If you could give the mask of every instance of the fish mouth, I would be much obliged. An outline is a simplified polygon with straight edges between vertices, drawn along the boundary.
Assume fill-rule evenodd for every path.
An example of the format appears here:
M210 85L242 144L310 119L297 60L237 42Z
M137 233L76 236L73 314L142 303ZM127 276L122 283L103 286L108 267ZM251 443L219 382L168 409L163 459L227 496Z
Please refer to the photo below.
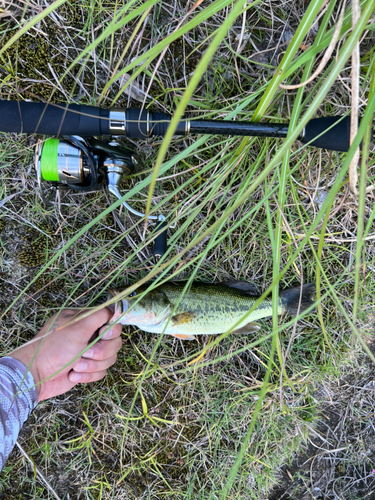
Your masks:
M114 303L109 305L108 307L112 312L115 318L119 318L121 316L126 313L129 308L129 306L128 301L124 299L120 299L120 300ZM109 300L117 296L120 292L119 290L113 289L108 289L107 300Z

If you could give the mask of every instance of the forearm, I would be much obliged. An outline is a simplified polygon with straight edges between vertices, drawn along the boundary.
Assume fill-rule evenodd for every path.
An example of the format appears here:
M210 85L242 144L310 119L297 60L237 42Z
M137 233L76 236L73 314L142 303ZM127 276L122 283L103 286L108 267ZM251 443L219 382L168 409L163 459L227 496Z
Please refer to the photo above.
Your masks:
M20 430L23 424L28 418L38 401L38 396L33 377L27 370L23 363L16 359L10 357L0 358L0 471L3 467L5 462L13 448L18 436Z

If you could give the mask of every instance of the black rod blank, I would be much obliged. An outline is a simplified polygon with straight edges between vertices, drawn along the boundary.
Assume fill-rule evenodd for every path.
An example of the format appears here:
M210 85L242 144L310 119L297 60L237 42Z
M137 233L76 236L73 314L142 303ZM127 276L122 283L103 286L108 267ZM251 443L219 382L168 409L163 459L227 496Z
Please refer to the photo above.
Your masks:
M0 101L0 131L19 133L36 133L44 135L78 135L84 137L106 135L123 135L130 138L145 138L155 136L164 136L172 117L166 113L149 111L135 108L125 109L104 109L90 106L10 101ZM240 121L212 120L192 120L184 119L179 122L175 135L205 134L228 136L249 136L285 138L288 132L288 125L279 123L264 123ZM333 116L314 119L309 121L299 138L303 143L330 150L343 151L348 151L350 144L350 117Z
M229 136L227 135L244 136L271 137L286 138L288 131L288 126L284 124L272 123L245 122L240 121L208 120L192 120L190 123L190 134L208 134Z

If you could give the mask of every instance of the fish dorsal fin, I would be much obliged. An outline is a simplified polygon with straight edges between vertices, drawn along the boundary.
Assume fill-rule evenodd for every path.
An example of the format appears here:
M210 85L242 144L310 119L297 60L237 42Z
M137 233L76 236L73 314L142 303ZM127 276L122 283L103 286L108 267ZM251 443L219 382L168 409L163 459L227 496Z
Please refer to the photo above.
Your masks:
M232 331L232 333L239 334L251 334L256 332L261 328L259 324L254 322L250 322L242 327Z
M245 294L253 296L259 296L259 292L257 287L253 284L247 281L237 280L236 281L226 282L219 283L222 285L239 290Z

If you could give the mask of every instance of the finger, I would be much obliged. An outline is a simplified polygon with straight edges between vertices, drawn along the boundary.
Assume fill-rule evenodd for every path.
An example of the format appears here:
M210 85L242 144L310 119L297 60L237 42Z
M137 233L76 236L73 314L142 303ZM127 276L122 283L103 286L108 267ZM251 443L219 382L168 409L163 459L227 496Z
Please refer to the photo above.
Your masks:
M94 331L101 327L109 321L113 314L108 308L105 307L97 311L84 318L77 323L77 327L82 327L85 336L89 339ZM88 310L81 312L81 314L87 314Z
M119 324L112 325L108 324L103 326L99 331L99 336L103 334L104 335L100 338L103 340L112 339L120 336L122 331L122 325L118 323Z
M69 309L63 310L48 321L42 330L50 329L59 331L63 329L68 325L73 326L78 330L80 330L80 338L88 340L96 330L108 322L113 315L110 309L105 307L91 314L89 309Z
M95 372L102 371L107 369L115 363L117 358L116 354L106 359L97 361L85 358L81 358L76 366L72 369L76 372L83 373L81 372L90 373Z
M100 340L98 341L82 355L82 358L87 358L95 360L103 360L111 357L116 354L120 350L122 345L122 341L121 337L119 337L109 340Z
M97 381L105 377L107 372L106 373L106 369L101 371L90 373L77 373L73 371L72 370L69 374L69 379L72 383L76 384L77 383L87 383Z

